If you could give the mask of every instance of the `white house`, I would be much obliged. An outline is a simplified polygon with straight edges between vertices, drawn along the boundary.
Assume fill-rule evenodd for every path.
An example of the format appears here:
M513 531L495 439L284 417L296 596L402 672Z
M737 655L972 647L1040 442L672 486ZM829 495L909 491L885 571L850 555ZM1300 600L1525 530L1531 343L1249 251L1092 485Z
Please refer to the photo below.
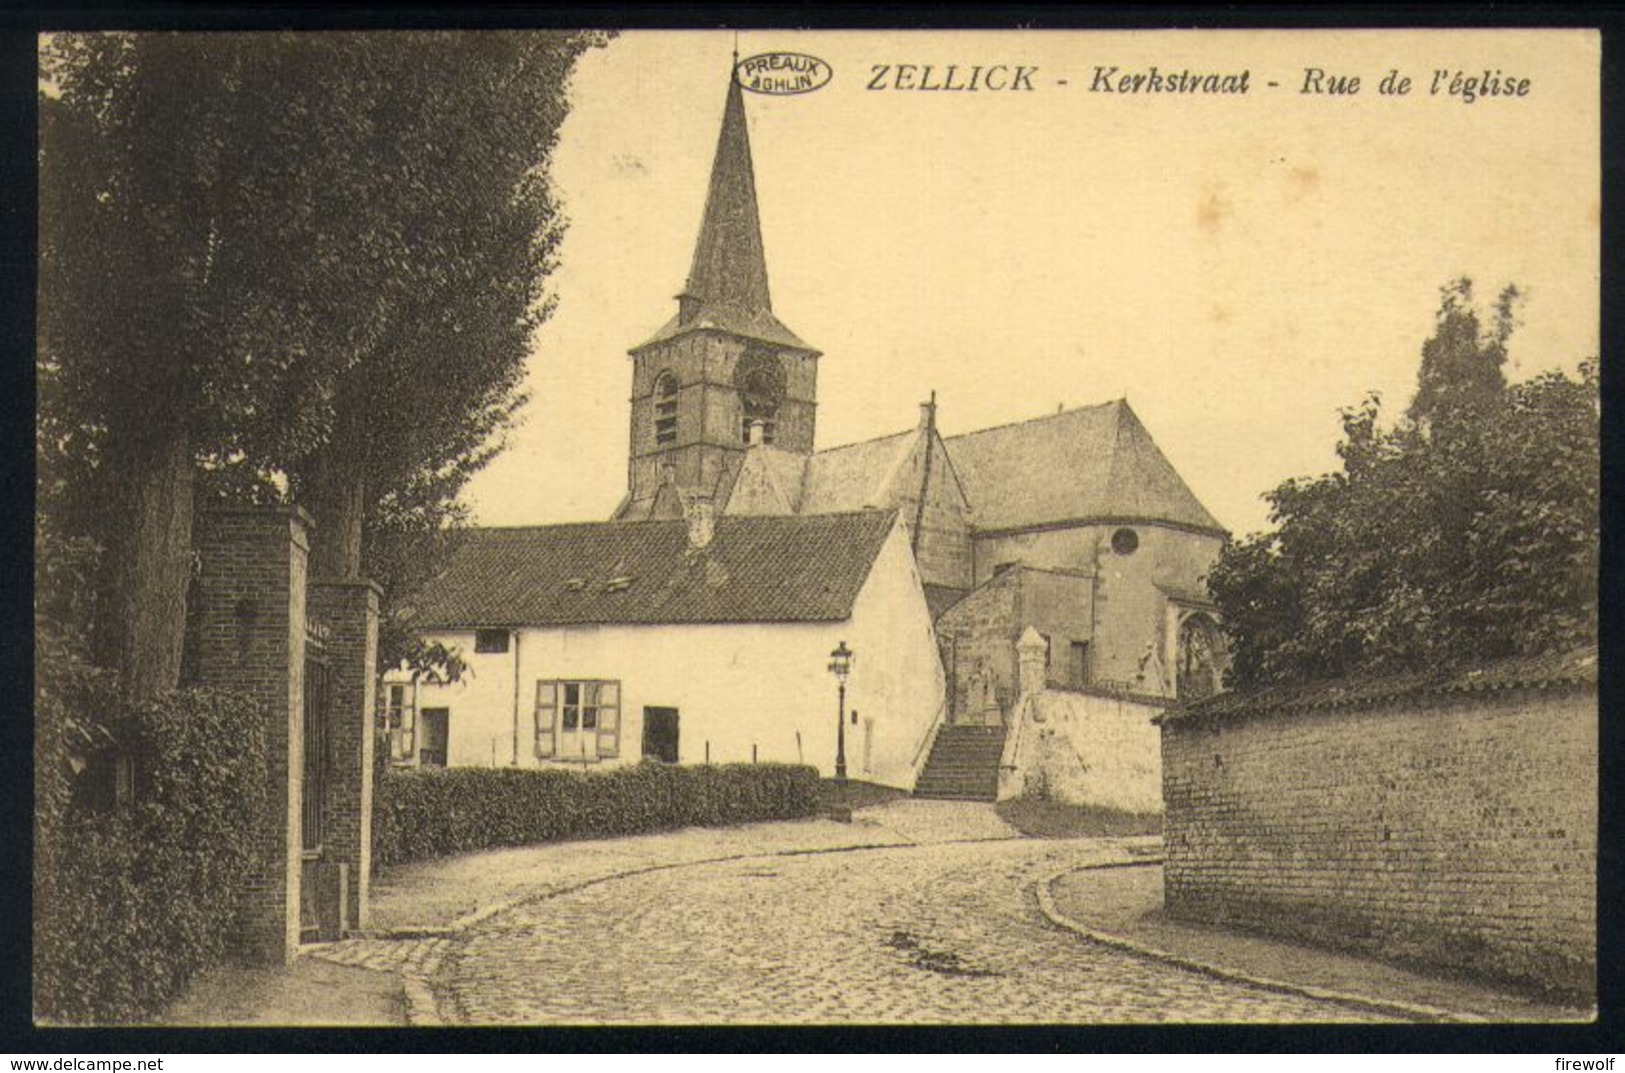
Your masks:
M616 765L652 759L670 762L804 762L833 775L837 748L837 681L829 671L830 653L843 641L856 655L846 689L846 758L849 777L911 789L931 730L944 711L945 684L929 613L905 528L891 510L800 517L714 517L710 503L691 499L684 519L473 530L412 611L412 623L425 639L459 649L468 666L457 683L440 685L391 672L382 690L394 761L407 765L493 766Z

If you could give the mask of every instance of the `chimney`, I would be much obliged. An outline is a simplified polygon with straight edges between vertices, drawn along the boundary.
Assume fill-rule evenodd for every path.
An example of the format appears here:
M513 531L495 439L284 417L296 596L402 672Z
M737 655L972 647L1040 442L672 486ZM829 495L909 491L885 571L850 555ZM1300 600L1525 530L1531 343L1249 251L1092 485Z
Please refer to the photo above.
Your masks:
M692 494L683 496L684 519L687 523L688 545L691 550L700 550L709 546L713 539L715 526L714 505L709 495Z
M678 321L680 326L689 326L697 319L701 304L701 298L686 291L676 296L679 307Z
M918 428L922 430L930 430L935 428L935 415L936 407L935 392L933 389L929 401L920 403L920 412Z
M754 419L748 425L748 444L752 447L759 446L764 443L765 429L765 422L760 419Z

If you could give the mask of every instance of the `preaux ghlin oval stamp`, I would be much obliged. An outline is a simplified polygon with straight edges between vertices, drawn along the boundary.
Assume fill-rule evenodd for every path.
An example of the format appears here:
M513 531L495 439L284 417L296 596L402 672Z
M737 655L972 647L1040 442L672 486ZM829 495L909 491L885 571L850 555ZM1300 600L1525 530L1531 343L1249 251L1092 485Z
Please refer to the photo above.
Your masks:
M793 95L811 92L820 88L831 80L834 72L827 62L806 54L787 52L770 52L749 57L738 62L735 68L735 76L743 89L758 93L776 95Z

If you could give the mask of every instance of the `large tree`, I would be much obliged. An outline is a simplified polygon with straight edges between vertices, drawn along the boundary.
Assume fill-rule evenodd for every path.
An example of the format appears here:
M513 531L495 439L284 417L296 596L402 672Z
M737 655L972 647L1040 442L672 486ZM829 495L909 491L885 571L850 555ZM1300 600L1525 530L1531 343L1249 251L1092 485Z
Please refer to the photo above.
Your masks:
M1546 651L1595 637L1600 459L1598 385L1595 363L1583 363L1578 380L1554 372L1508 387L1501 372L1518 292L1503 290L1490 319L1473 310L1471 284L1460 279L1445 287L1435 333L1423 346L1417 393L1404 418L1385 428L1376 397L1343 412L1342 468L1331 474L1287 481L1267 495L1275 529L1228 545L1208 579L1232 646L1232 685L1244 687L1365 673L1399 672L1465 665L1514 654Z
M41 134L41 451L43 503L107 546L100 654L136 697L173 685L179 672L195 478L200 463L206 491L298 498L316 513L313 572L350 577L362 572L363 533L372 522L379 564L404 577L402 548L433 546L432 530L455 518L457 490L495 451L516 407L530 335L550 310L543 289L562 226L545 171L566 107L566 79L589 34L408 34L102 35L53 37L45 52Z

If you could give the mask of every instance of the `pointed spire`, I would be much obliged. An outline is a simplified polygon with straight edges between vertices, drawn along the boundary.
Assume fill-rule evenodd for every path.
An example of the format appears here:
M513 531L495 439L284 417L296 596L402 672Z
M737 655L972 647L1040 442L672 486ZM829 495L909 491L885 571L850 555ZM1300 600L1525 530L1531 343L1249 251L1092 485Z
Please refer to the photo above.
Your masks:
M771 311L771 305L742 90L736 75L731 74L722 126L712 170L705 210L686 287L679 299L684 321L691 322L701 311L732 319Z

